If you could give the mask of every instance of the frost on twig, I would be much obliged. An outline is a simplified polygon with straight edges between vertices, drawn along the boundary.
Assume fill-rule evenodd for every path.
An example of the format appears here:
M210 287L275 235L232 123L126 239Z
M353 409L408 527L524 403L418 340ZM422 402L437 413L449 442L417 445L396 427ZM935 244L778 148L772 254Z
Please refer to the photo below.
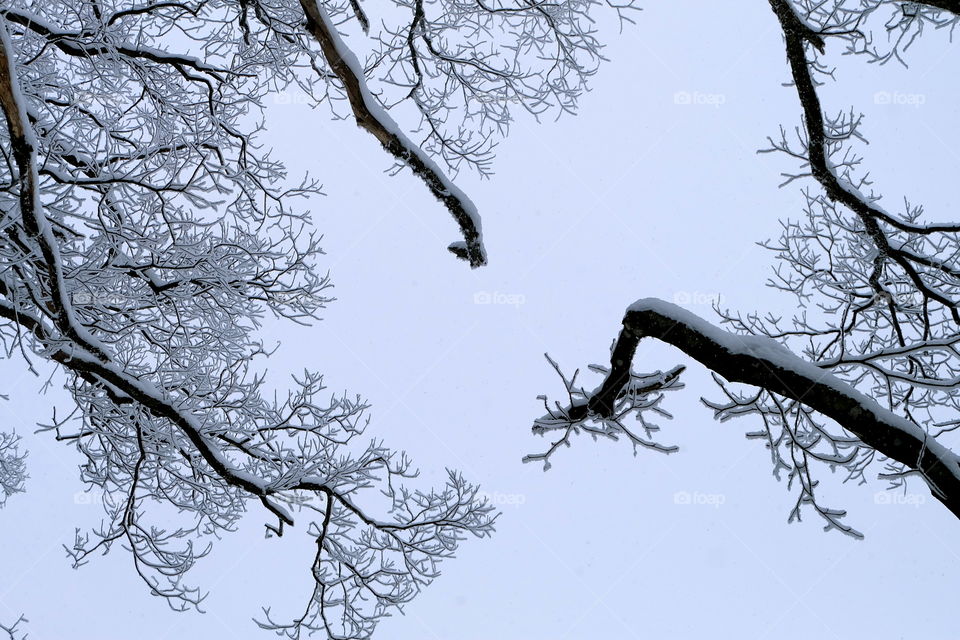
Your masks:
M800 220L783 220L781 238L763 244L775 254L776 264L769 285L794 297L796 313L787 318L758 311L716 310L726 331L664 301L640 300L628 309L617 347L649 337L670 343L711 369L725 399L705 402L719 420L751 415L760 425L746 434L768 447L775 477L784 478L797 497L790 521L811 508L830 528L858 538L862 534L843 522L844 511L820 504L818 469L838 474L844 482L865 483L871 465L882 465L880 476L893 489L905 490L910 477L920 478L938 500L960 519L960 459L954 452L960 394L960 223L927 221L923 208L904 198L902 208L885 207L864 170L857 146L865 143L864 118L855 108L831 109L822 105L818 87L834 79L828 51L836 43L843 53L881 64L895 59L905 63L908 49L923 34L937 29L949 35L960 22L960 3L950 0L919 2L870 1L825 3L814 0L768 0L783 34L790 75L803 117L802 127L783 128L764 151L781 153L796 161L796 168L784 173L784 184L811 178L818 184L804 190L804 210ZM625 347L613 362L631 362L634 350ZM559 409L544 418L569 421L570 416ZM611 374L609 388L617 388L623 375ZM746 383L751 389L734 388L731 383ZM886 92L878 92L875 102L882 103ZM548 453L566 442L562 437Z
M0 432L0 508L4 505L9 497L24 490L25 482L27 478L25 461L26 453L19 450L20 437L15 434Z
M384 150L396 160L397 170L408 167L446 208L458 225L463 239L449 245L448 250L475 268L486 263L478 209L452 179L463 166L475 169L483 176L489 176L497 140L506 134L518 110L538 118L547 112L575 113L578 100L603 59L601 43L597 36L597 14L604 10L619 18L622 27L637 9L633 0L565 0L548 4L523 2L454 2L394 1L361 9L356 1L347 4L312 0L299 0L310 38L321 47L317 56L305 41L305 54L317 77L298 80L311 95L334 102L345 99L355 122L379 141ZM420 120L415 130L403 129L392 113L411 113ZM263 22L270 30L277 30L276 22ZM266 16L270 10L261 7L259 13Z
M317 630L331 637L367 638L381 618L398 610L438 575L439 562L452 556L463 538L490 536L495 515L474 486L452 471L441 488L422 488L406 454L365 437L367 404L357 395L329 392L320 374L309 370L293 376L287 391L270 392L264 368L273 351L256 336L265 315L309 325L329 301L330 278L316 267L323 253L306 212L296 206L297 198L319 193L311 179L287 187L285 169L260 148L257 124L246 117L277 84L292 82L284 54L296 55L297 43L248 27L244 38L237 38L237 6L160 3L132 10L107 3L44 2L21 2L0 12L0 339L7 357L19 355L33 372L43 359L57 366L74 405L40 428L81 455L80 477L103 504L103 519L92 531L80 531L66 551L76 567L109 550L120 549L149 590L179 610L200 607L205 594L188 580L192 567L254 506L262 507L268 535L280 537L297 525L317 542L317 554L309 563L314 580L305 613L287 622L272 616L261 625L294 637ZM193 54L151 47L143 36L175 31L192 39ZM285 21L259 13L264 3L252 4L254 17L279 30Z
M933 496L960 518L960 458L910 419L884 407L820 365L801 358L771 337L730 333L673 304L655 299L640 299L628 308L611 359L611 368L599 390L589 395L590 401L574 403L575 412L552 412L572 429L578 425L572 420L599 410L601 415L614 415L620 391L634 378L628 375L639 341L650 337L676 347L717 374L724 390L727 382L746 384L759 389L761 393L740 394L727 390L727 402L707 402L721 420L740 415L758 414L764 419L765 429L750 435L766 440L773 456L775 474L786 469L790 486L799 485L799 497L790 519L799 518L801 506L811 505L826 522L825 526L859 538L859 532L840 521L845 512L820 505L815 498L816 481L809 472L812 463L848 471L848 479L862 479L863 467L879 453L924 478ZM584 397L571 379L568 394ZM835 422L838 427L821 419L816 414ZM547 455L565 442L561 440Z
M809 508L823 520L825 532L834 529L855 538L863 538L862 533L843 521L847 511L824 505L818 497L817 488L820 483L816 476L818 467L843 474L842 482L853 481L860 485L867 481L865 471L876 456L876 452L863 444L859 438L839 429L808 406L788 397L784 397L763 389L744 392L732 389L730 384L720 376L711 372L714 381L725 396L723 401L702 400L703 404L714 411L714 417L722 422L735 418L751 415L760 416L760 428L746 433L747 439L761 441L769 453L774 477L779 481L786 479L788 491L795 491L796 500L789 514L788 522L803 520L804 508Z
M277 621L269 608L264 609L259 625L286 637L299 638L302 631L321 631L331 638L365 638L371 634L378 620L405 605L426 585L439 575L439 561L452 556L459 542L467 535L487 535L492 529L492 507L478 502L476 487L466 483L460 475L451 470L445 489L426 493L388 486L386 492L393 516L389 521L378 521L370 518L349 501L337 501L329 494L322 508L302 503L322 514L322 518L311 525L311 535L316 537L317 551L311 570L315 583L312 594L301 614L291 621Z
M571 438L583 432L595 439L604 438L616 441L623 438L630 442L636 455L638 448L646 448L665 453L673 453L679 449L675 446L662 444L654 438L661 428L649 418L656 416L669 419L671 415L660 406L664 391L679 389L684 386L678 379L685 367L679 366L668 371L642 375L629 371L618 388L611 392L605 384L589 392L577 384L578 370L569 378L565 376L556 362L546 355L547 360L563 381L567 395L566 403L550 402L546 396L538 397L544 404L547 413L535 421L532 431L553 441L545 452L524 456L523 462L542 462L545 471L551 467L551 457L560 447L571 447ZM610 379L610 369L599 365L590 365L589 370ZM635 421L635 426L626 421L631 418Z

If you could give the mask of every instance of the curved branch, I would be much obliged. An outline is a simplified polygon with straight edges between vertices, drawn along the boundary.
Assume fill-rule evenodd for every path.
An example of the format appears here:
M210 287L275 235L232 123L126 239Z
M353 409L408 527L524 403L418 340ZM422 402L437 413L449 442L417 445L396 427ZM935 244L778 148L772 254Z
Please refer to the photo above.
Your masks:
M611 369L599 391L589 401L590 410L602 416L611 409L609 399L619 393L628 378L630 366L640 339L649 337L672 345L729 381L747 384L793 399L834 420L868 446L920 473L927 482L932 494L960 519L960 456L945 447L915 424L885 408L833 375L797 356L775 341L767 337L738 335L720 329L681 307L656 299L638 300L628 308L611 359Z
M427 186L433 195L444 204L460 227L464 240L450 245L448 249L458 257L468 261L473 269L486 264L486 255L482 240L480 219L475 206L470 200L419 147L406 137L385 110L381 108L366 86L362 66L340 37L318 0L299 0L307 18L307 29L319 43L324 56L332 71L342 82L358 125L372 134L390 154L413 171Z

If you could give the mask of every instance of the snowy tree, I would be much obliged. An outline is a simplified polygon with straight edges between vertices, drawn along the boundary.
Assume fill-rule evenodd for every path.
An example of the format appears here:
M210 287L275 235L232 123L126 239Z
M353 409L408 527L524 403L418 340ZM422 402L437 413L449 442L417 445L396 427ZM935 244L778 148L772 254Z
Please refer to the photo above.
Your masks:
M0 432L0 507L3 507L10 496L23 491L26 475L25 453L20 451L19 444L19 437L15 434ZM20 626L28 621L21 615L10 625L0 624L0 631L10 640L26 640L26 635Z
M19 449L20 438L15 434L0 432L0 508L4 505L9 497L24 490L24 485L27 477L25 460L26 454Z
M568 394L564 402L544 401L548 412L534 423L534 433L550 437L548 450L524 458L548 467L554 454L582 432L597 438L627 439L634 445L670 453L677 449L658 441L656 418L670 416L663 406L664 392L679 389L682 367L646 375L632 371L638 341L649 338L673 345L711 370L723 394L720 401L704 401L720 420L753 415L758 427L747 435L763 442L771 456L775 476L785 477L797 496L790 520L810 509L824 519L825 526L858 537L862 534L843 521L844 510L821 504L816 490L823 470L840 471L845 481L864 482L876 471L893 488L904 487L909 476L920 476L937 499L960 518L960 456L951 435L960 422L960 223L929 222L921 207L907 202L898 210L884 208L861 166L856 145L866 142L862 118L855 108L836 111L823 106L819 88L833 79L829 53L856 56L873 63L905 63L912 43L930 31L950 32L960 24L960 1L908 2L881 0L768 0L783 34L791 80L802 112L803 126L782 129L765 151L784 153L799 165L783 184L812 179L818 184L805 186L805 210L799 221L782 220L782 237L766 244L778 262L769 285L795 297L798 313L786 320L769 313L716 308L718 323L711 323L671 303L642 298L627 309L608 367L592 367L603 376L599 386L591 390L561 373Z
M7 357L19 356L34 374L42 361L55 364L76 404L40 429L79 451L81 479L101 496L106 518L95 531L79 532L69 552L77 566L120 543L150 591L178 609L196 608L204 596L186 577L218 535L234 529L252 500L266 509L268 535L282 536L304 512L317 550L309 566L315 585L293 620L265 609L258 622L263 628L294 638L317 631L334 638L368 638L379 620L412 599L467 536L487 537L493 530L494 511L462 476L451 470L445 486L427 491L411 486L416 473L405 454L363 439L367 405L359 396L327 393L321 374L303 371L280 397L268 389L261 365L271 353L256 336L266 316L308 325L328 302L329 278L319 270L320 247L302 200L320 192L313 178L290 182L284 165L261 147L267 98L295 90L339 119L349 115L379 142L399 171L409 169L452 215L462 237L448 249L475 268L486 263L478 211L451 179L462 166L487 174L496 137L506 133L513 110L570 112L601 60L592 13L603 9L628 22L631 2L568 0L548 4L519 1L403 0L364 6L354 0L7 0L0 7L0 182L0 332ZM0 500L23 489L24 456L12 434L0 438Z
M383 4L372 17L358 3L309 0L13 0L0 6L0 152L0 330L7 357L19 355L33 372L39 359L57 364L76 403L41 429L80 452L82 481L101 495L105 516L97 530L78 533L70 552L77 566L117 545L129 550L133 567L152 592L180 610L197 606L204 596L187 575L216 537L235 528L252 500L266 509L268 534L283 535L304 512L317 548L309 566L315 585L293 620L264 609L259 625L289 638L319 631L333 638L368 638L380 618L404 605L437 575L439 561L452 556L465 536L488 536L493 530L493 510L456 471L439 489L421 490L407 485L416 473L405 455L376 442L363 444L366 405L359 397L327 393L321 375L303 371L280 399L268 392L259 365L270 354L256 336L265 315L308 324L328 302L329 279L318 271L320 246L298 199L319 193L312 179L289 185L283 164L261 149L263 103L275 91L298 90L341 115L341 100L401 168L408 167L453 215L463 237L449 249L475 267L486 262L477 210L446 174L465 164L486 172L495 135L505 132L513 104L536 114L553 107L570 112L601 57L589 12L609 3L579 0L551 4L406 0ZM25 471L14 435L0 438L0 500L22 489ZM410 106L416 133L405 134L387 109Z

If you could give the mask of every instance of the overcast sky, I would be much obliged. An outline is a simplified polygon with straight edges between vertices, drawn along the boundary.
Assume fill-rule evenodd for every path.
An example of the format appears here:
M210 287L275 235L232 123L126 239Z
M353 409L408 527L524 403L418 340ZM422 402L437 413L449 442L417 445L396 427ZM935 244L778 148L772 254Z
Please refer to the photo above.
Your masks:
M543 410L535 396L564 391L542 355L547 351L567 370L604 360L626 306L638 297L662 296L711 319L710 300L741 310L790 310L792 300L764 288L772 257L755 243L777 235L779 219L801 215L799 187L777 188L786 160L756 153L781 125L799 125L800 109L788 79L780 31L767 3L673 2L652 2L621 35L610 20L601 24L610 62L602 67L576 118L519 119L500 149L491 181L464 173L457 181L480 207L490 265L474 272L444 249L459 235L448 215L411 175L386 176L389 161L372 138L349 123L293 103L271 106L269 142L295 175L308 170L323 181L327 196L312 203L338 297L314 328L269 327L267 336L284 344L269 364L274 381L308 367L325 372L330 390L362 393L372 404L370 435L411 453L426 483L442 481L445 466L460 469L499 502L503 512L493 539L468 540L437 581L399 615L382 623L375 637L393 640L585 640L595 638L956 638L957 521L918 484L904 501L877 499L885 484L840 485L840 476L822 476L824 502L849 510L849 522L867 535L863 542L823 531L817 518L786 524L795 496L773 478L766 449L742 435L757 425L749 419L718 424L698 398L719 396L705 369L692 363L684 377L688 387L666 398L675 420L663 423L663 440L682 447L672 456L582 438L556 455L549 473L519 460L546 445L528 429ZM3 430L17 429L30 449L28 493L13 497L0 515L0 620L27 614L32 639L270 638L250 621L260 605L271 605L278 618L295 616L309 598L312 543L300 524L289 538L264 540L265 513L257 508L193 572L192 580L210 591L205 614L172 612L138 581L129 556L118 550L74 572L61 546L72 543L74 528L95 526L100 508L77 497L79 455L32 430L57 407L70 407L57 377L47 395L19 361L0 362ZM932 33L910 53L911 68L870 66L862 59L838 59L837 81L823 90L825 109L855 108L865 112L866 166L892 208L905 196L924 205L931 219L955 219L959 63L946 33ZM689 362L671 347L643 345L635 367L649 371ZM903 97L881 105L876 92Z

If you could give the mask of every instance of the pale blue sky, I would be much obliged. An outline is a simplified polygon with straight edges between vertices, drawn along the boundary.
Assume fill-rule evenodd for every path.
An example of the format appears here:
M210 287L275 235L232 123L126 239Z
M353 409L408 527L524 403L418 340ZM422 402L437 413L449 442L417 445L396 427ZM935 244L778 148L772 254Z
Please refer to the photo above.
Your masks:
M697 398L718 395L703 368L692 365L684 375L688 387L666 399L676 419L663 424L663 439L681 445L681 452L668 457L644 450L634 459L628 445L582 440L556 456L549 474L519 460L544 446L528 429L542 411L535 396L563 391L541 354L547 351L567 369L603 360L626 306L636 298L659 295L711 318L708 298L719 294L731 308L789 310L792 301L764 288L771 257L754 243L777 234L779 217L801 215L799 187L776 188L785 160L755 153L779 127L800 124L800 109L790 87L778 25L766 2L718 3L650 1L633 26L618 36L615 23L602 23L608 57L576 117L538 125L522 117L500 149L492 181L462 173L459 182L481 209L490 265L474 272L444 250L458 235L452 221L413 177L384 175L389 162L372 138L352 125L296 105L271 106L271 143L295 175L308 170L323 181L327 195L312 205L339 298L311 330L270 326L268 335L285 342L269 366L275 377L307 367L325 371L330 388L361 393L373 404L370 434L410 452L428 481L442 478L444 466L456 467L506 503L494 538L468 541L438 581L407 607L407 614L383 622L376 637L394 640L586 640L594 638L955 638L953 602L960 559L953 547L957 521L917 485L922 504L877 504L882 482L856 488L827 475L821 488L828 503L847 509L864 542L824 532L815 517L789 526L785 520L795 498L773 479L766 451L742 435L755 425L746 419L718 425ZM68 406L61 391L37 397L41 383L15 361L0 363L7 402L0 402L0 418L23 435L31 451L28 494L14 497L0 514L0 619L27 613L32 639L267 638L250 620L264 604L292 617L307 600L312 541L299 531L281 540L263 538L264 513L257 509L194 571L193 580L210 590L206 615L173 613L137 580L128 556L118 550L74 572L60 546L73 540L73 528L95 525L100 507L77 503L77 455L31 430L55 405ZM864 152L876 186L894 207L906 194L936 219L954 219L959 58L944 33L931 33L911 55L912 68L868 66L863 59L840 59L836 83L823 89L827 109L863 109L870 145ZM637 368L665 368L686 360L671 348L643 346ZM923 105L876 104L876 91L923 96ZM522 305L475 304L475 293L513 295ZM707 497L718 505L674 503L677 491ZM676 104L677 91L690 94L692 104Z

